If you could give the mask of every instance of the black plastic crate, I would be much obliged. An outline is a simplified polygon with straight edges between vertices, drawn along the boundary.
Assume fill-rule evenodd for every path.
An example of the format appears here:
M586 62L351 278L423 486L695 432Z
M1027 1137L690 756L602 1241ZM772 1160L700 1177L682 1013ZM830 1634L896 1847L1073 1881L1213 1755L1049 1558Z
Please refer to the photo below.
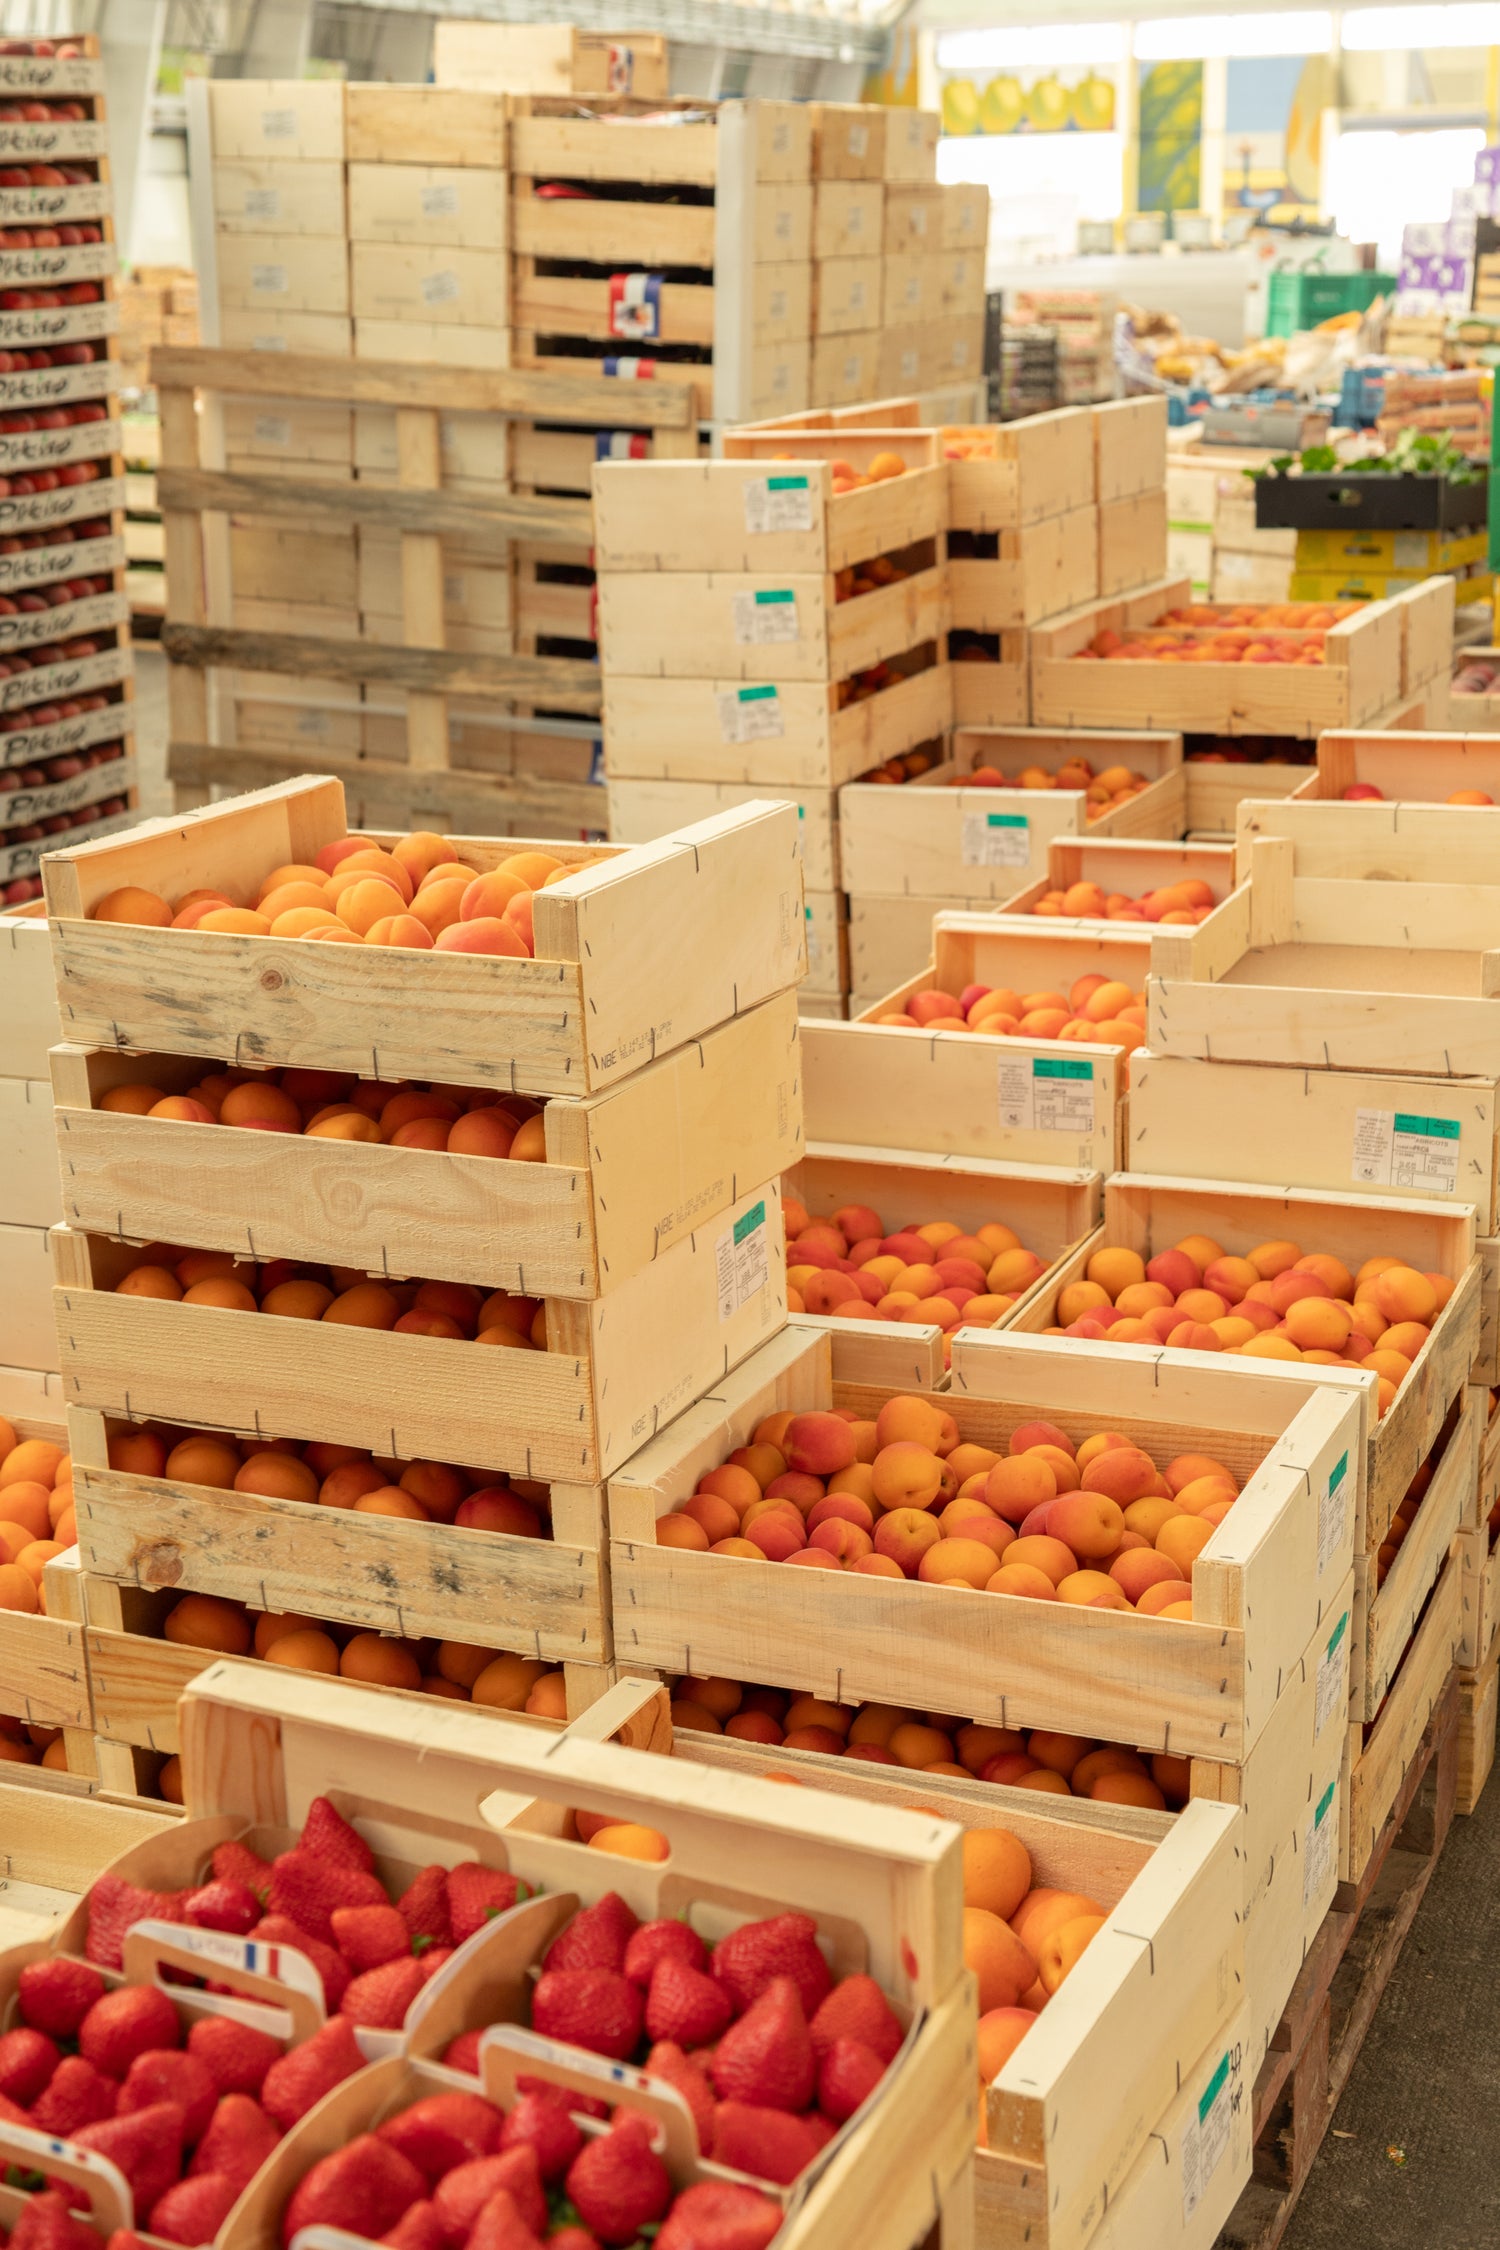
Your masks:
M1437 475L1302 473L1285 476L1262 476L1255 481L1257 528L1325 530L1455 530L1487 522L1489 481L1484 474L1472 482L1456 483Z

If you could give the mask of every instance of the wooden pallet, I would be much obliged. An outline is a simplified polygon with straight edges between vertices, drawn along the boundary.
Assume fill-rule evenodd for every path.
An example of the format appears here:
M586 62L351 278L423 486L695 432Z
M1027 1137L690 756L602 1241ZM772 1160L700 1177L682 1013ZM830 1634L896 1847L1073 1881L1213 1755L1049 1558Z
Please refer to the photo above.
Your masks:
M1492 1649L1489 1659L1477 1670L1461 1669L1458 1674L1459 1698L1458 1771L1455 1811L1466 1816L1474 1813L1492 1772L1495 1760L1497 1719L1500 1714L1500 1652Z
M1452 1676L1429 1721L1374 1851L1358 1882L1343 1885L1301 1972L1274 2043L1255 2084L1256 2177L1244 2191L1220 2238L1221 2250L1274 2250L1284 2236L1435 1868L1456 1806L1459 1688Z

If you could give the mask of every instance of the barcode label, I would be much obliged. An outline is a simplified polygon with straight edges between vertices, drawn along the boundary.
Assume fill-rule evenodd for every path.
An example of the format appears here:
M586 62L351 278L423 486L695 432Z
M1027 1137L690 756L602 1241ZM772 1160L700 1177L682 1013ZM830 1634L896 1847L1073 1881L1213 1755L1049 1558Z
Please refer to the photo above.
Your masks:
M1030 859L1029 822L1027 816L987 813L964 814L961 823L961 855L964 866L1005 867L1027 867Z
M732 596L732 611L736 641L742 645L779 644L795 643L800 636L796 595L792 589L758 589L738 592Z
M782 738L786 732L777 689L773 686L761 685L718 694L716 698L722 740L728 744L744 744L758 740Z
M727 1320L767 1284L769 1272L766 1217L766 1206L763 1200L750 1207L716 1242L716 1263L719 1315L720 1322Z
M274 221L280 216L281 199L279 190L273 187L246 190L243 205L243 216L259 220Z
M288 269L282 264L256 264L251 269L251 292L258 295L285 295L288 289Z
M1092 1061L1058 1060L1022 1057L1015 1060L1001 1059L998 1068L999 1121L1002 1127L1089 1136L1093 1131L1095 1109Z
M452 184L424 185L420 191L420 209L425 218L432 219L458 216L459 196L457 187Z
M461 294L459 278L450 268L422 276L420 289L423 300L429 306L454 302Z
M293 139L298 135L297 115L294 107L264 109L261 114L262 138L269 140L282 140Z

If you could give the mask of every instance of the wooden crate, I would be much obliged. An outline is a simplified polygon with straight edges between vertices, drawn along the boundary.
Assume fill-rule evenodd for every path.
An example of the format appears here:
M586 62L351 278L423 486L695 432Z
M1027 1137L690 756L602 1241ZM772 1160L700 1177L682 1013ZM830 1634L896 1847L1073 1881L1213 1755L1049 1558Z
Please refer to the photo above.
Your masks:
M1440 1440L1435 1471L1412 1526L1382 1584L1377 1587L1376 1559L1366 1552L1355 1557L1355 1627L1364 1634L1359 1686L1351 1715L1372 1721L1380 1710L1420 1612L1455 1543L1485 1535L1460 1532L1471 1511L1478 1473L1479 1417L1471 1387L1455 1402ZM1470 1610L1464 1601L1465 1642L1469 1634ZM1467 1596L1471 1586L1465 1573L1460 1591Z
M81 1627L70 1620L67 1603L60 1599L59 1561L47 1565L44 1597L48 1605L46 1612L29 1614L14 1610L0 1610L0 1713L19 1718L31 1725L88 1731L90 1724L89 1687ZM67 1447L69 1437L59 1421L28 1418L11 1420L17 1437L41 1439ZM4 1886L0 1883L0 1909L4 1902Z
M1482 880L1484 842L1500 825L1489 822L1490 805L1451 806L1447 800L1458 791L1486 792L1500 802L1500 742L1486 732L1384 730L1378 731L1328 730L1318 740L1316 770L1303 775L1290 806L1275 809L1275 819L1248 803L1240 825L1244 837L1283 833L1310 853L1309 871L1332 876L1340 872L1340 841L1352 843L1355 862L1363 855L1362 831L1353 823L1369 820L1376 840L1385 841L1399 822L1404 847L1424 845L1451 865L1451 880ZM1345 792L1357 783L1378 787L1383 797L1344 804Z
M625 37L617 33L588 31L569 25L511 24L444 19L434 27L434 73L438 84L492 87L507 93L632 94L641 99L662 99L668 95L670 74L669 43L663 35L634 32Z
M770 1411L843 1405L872 1415L886 1394L881 1389L833 1388L823 1339L776 1342L645 1448L607 1490L617 1662L770 1681L844 1699L892 1701L918 1678L933 1708L970 1711L978 1721L1112 1734L1121 1697L1130 1708L1132 1740L1179 1754L1242 1762L1270 1717L1282 1683L1348 1573L1354 1522L1353 1495L1333 1472L1358 1444L1358 1402L1329 1388L1309 1403L1305 1386L1239 1380L1243 1370L1191 1370L1174 1406L1161 1356L1100 1347L1091 1364L1091 1411L1080 1413L1069 1354L988 1332L970 1332L955 1349L955 1387L941 1396L966 1439L990 1444L1039 1411L1061 1414L1070 1427L1133 1430L1149 1446L1214 1445L1247 1480L1251 1503L1227 1520L1194 1570L1194 1623L1105 1612L1074 1620L1065 1605L967 1601L953 1589L852 1579L825 1595L818 1571L767 1585L768 1563L733 1576L729 1559L655 1544L654 1525ZM1336 1523L1318 1567L1320 1509L1332 1474ZM1262 1604L1253 1591L1263 1572L1277 1592Z
M5 1287L0 1299L0 1363L17 1368L50 1369L58 1356L56 1330L49 1311L48 1234L44 1228L0 1223L0 1272L5 1276Z
M403 1459L461 1457L526 1477L596 1483L715 1379L779 1329L785 1318L785 1263L772 1183L736 1200L605 1298L582 1304L546 1296L549 1349L495 1352L453 1343L454 1358L437 1357L445 1340L317 1323L303 1334L287 1331L277 1317L120 1296L115 1285L141 1258L131 1246L58 1227L53 1236L58 1284L55 1294L66 1400L126 1419L174 1416L190 1424L257 1432L266 1420Z
M1049 893L1082 882L1095 882L1107 897L1117 894L1135 899L1157 889L1193 878L1208 883L1216 893L1214 904L1222 904L1234 882L1234 847L1193 842L1162 842L1097 836L1094 825L1087 834L1056 838L1048 844L1045 873L1005 901L999 912L1004 919L1035 918L1039 902ZM1083 926L1105 933L1120 926L1103 916L1047 916L1042 922L1062 921L1069 928Z
M1098 503L1098 549L1097 594L1105 599L1168 575L1168 530L1165 488L1157 488Z
M1098 595L1100 558L1098 509L1090 505L1017 529L950 533L949 575L952 628L988 633L1030 624L1072 608Z
M919 549L911 552L911 576L855 598L841 600L832 575L678 571L670 574L666 603L660 572L601 571L598 583L598 642L604 671L631 679L637 690L648 680L732 682L840 682L941 637L948 629L947 570Z
M596 863L537 897L537 959L519 961L428 953L377 970L374 951L91 922L88 911L121 882L171 890L223 882L233 895L277 865L303 861L346 832L342 784L332 779L284 784L177 821L147 823L127 838L49 855L46 880L64 1032L75 1044L363 1069L377 1052L381 1070L430 1080L577 1095L599 1091L796 982L802 972L801 882L791 808L763 802L651 847L556 845L556 856ZM454 838L468 862L483 869L506 857L506 844ZM690 926L701 942L683 950L679 934ZM762 912L746 914L745 900L759 898Z
M1101 734L1094 736L959 726L952 737L952 759L896 791L878 784L848 786L839 793L843 879L850 893L1001 904L1047 872L1047 851L1054 838L1066 835L1175 834L1182 800L1181 737L1170 735ZM1082 790L963 787L960 779L981 766L1019 770L1032 766L1053 773L1082 754L1099 770L1116 763L1151 776L1150 786L1117 810L1089 820L1086 794ZM970 666L950 666L956 692Z
M905 983L932 957L934 920L937 914L949 910L955 902L944 898L878 895L871 898L849 897L850 1016L857 1017L873 1009L896 985ZM986 908L985 899L956 902L977 912Z
M1233 1254L1268 1239L1307 1239L1355 1268L1369 1255L1403 1255L1423 1271L1442 1271L1458 1284L1387 1415L1375 1420L1375 1378L1358 1370L1280 1363L1302 1382L1353 1385L1363 1396L1360 1454L1363 1464L1358 1550L1374 1555L1419 1464L1431 1453L1451 1407L1467 1382L1477 1325L1478 1269L1472 1255L1471 1210L1443 1211L1430 1204L1231 1183L1183 1181L1119 1172L1105 1183L1105 1216L1100 1235L1013 1319L1016 1329L1039 1333L1053 1323L1057 1292L1082 1274L1094 1250L1105 1245L1133 1247L1146 1259L1191 1233L1206 1233ZM1163 1351L1162 1366L1183 1364L1178 1354Z
M1143 987L1151 956L1151 925L1056 920L1025 915L1008 918L1001 912L943 912L934 919L933 958L929 967L888 994L867 1016L903 1011L906 1000L932 987L958 996L971 982L1028 993L1056 990L1066 996L1074 980L1093 972L1126 984L1134 993ZM998 1041L998 1058L1003 1065L1010 1041ZM955 1032L943 1035L958 1038L984 1035Z
M990 533L1027 527L1092 506L1097 496L1093 429L1089 409L1065 408L1014 422L983 427L947 426L939 433L948 461L951 519L953 529Z
M438 165L504 172L507 160L507 105L503 96L486 89L352 83L345 89L345 153L350 169L366 164L406 167Z
M819 179L815 185L810 244L811 257L817 262L846 257L879 255L883 246L885 191L882 183Z
M1124 1167L1164 1177L1226 1176L1243 1179L1272 1168L1282 1186L1474 1205L1479 1236L1493 1235L1497 1222L1497 1164L1500 1160L1500 1083L1494 1078L1454 1078L1441 1082L1383 1073L1195 1060L1140 1049L1131 1057Z
M744 430L727 432L725 460L639 463L598 462L594 472L594 554L602 578L617 574L741 573L822 577L936 537L947 528L946 471L931 432L786 432L773 427L769 434ZM908 473L834 496L830 461L843 458L859 469L894 449L909 461Z
M1500 1550L1489 1527L1487 1509L1481 1527L1460 1529L1455 1545L1461 1565L1461 1600L1462 1638L1457 1659L1461 1667L1470 1671L1485 1670L1494 1651L1500 1623Z
M611 839L620 843L644 843L676 828L694 824L764 797L763 786L750 782L741 783L611 778L608 784L609 824ZM797 811L797 837L806 888L813 891L838 890L842 884L838 794L830 789L809 789L788 794Z
M1494 1651L1478 1671L1460 1670L1458 1677L1459 1706L1458 1723L1458 1772L1455 1811L1466 1815L1474 1813L1493 1768L1496 1749L1496 1723L1500 1708L1500 1651Z
M1026 727L1030 717L1030 675L1027 634L1018 628L993 636L962 636L950 643L953 679L953 724L962 727Z
M59 1775L46 1775L43 1787L24 1769L12 1769L12 1778L0 1784L0 1831L5 1837L5 1874L0 1886L0 1950L33 1946L49 1937L58 1920L117 1858L176 1826L173 1808L146 1809L102 1800Z
M60 1217L56 1143L50 1087L45 1082L19 1077L0 1079L0 1224L34 1228L50 1226Z
M1097 497L1101 506L1167 486L1167 410L1163 397L1108 401L1090 408L1095 453Z
M1446 1564L1401 1661L1379 1717L1370 1725L1351 1721L1345 1758L1339 1870L1341 1883L1358 1884L1377 1849L1432 1716L1447 1692L1462 1634L1459 1560L1455 1557Z

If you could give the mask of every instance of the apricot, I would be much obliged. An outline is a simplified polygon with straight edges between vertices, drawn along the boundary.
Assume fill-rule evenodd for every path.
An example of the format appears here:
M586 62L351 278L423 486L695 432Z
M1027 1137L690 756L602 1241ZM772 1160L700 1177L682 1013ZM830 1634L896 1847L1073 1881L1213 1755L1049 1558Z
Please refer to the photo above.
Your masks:
M1155 1551L1177 1567L1184 1576L1190 1573L1193 1562L1212 1539L1216 1527L1197 1515L1187 1515L1174 1518L1162 1526L1156 1537Z
M1430 1323L1438 1308L1437 1292L1425 1274L1408 1266L1398 1265L1387 1269L1374 1277L1370 1285L1370 1298L1393 1324L1412 1322Z
M1075 1457L1076 1449L1073 1440L1055 1424L1042 1420L1033 1420L1018 1425L1012 1433L1008 1443L1008 1453L1013 1456L1025 1454L1039 1448L1055 1448L1071 1460Z
M1247 1262L1253 1266L1262 1280L1269 1280L1296 1267L1303 1255L1299 1244L1285 1240L1274 1240L1260 1244L1246 1254Z
M907 1512L929 1508L942 1488L943 1476L942 1461L923 1444L903 1440L882 1446L872 1465L872 1482L875 1499L882 1508Z
M1145 1453L1127 1443L1099 1451L1085 1466L1080 1460L1081 1485L1085 1492L1105 1496L1121 1508L1151 1493L1157 1482L1156 1466ZM1057 1535L1067 1538L1065 1530Z
M1142 1774L1127 1772L1115 1772L1102 1775L1093 1783L1088 1793L1091 1801L1135 1806L1141 1809L1160 1811L1166 1810L1165 1796L1155 1781ZM1172 1608L1190 1612L1190 1604L1179 1603Z
M240 1449L229 1441L203 1436L181 1440L168 1454L164 1466L166 1477L175 1481L227 1490L231 1490L242 1463Z
M1107 1911L1100 1902L1085 1894L1074 1893L1048 1886L1038 1886L1031 1891L1011 1917L1011 1927L1033 1959L1037 1959L1052 1932L1081 1917L1103 1917Z
M1007 1921L983 1908L966 1907L963 1916L963 1946L965 1963L977 1979L980 2016L999 2008L1013 2008L1036 1979L1038 1963Z
M1073 1919L1052 1930L1040 1950L1038 1961L1039 1978L1049 1996L1057 1991L1099 1929L1104 1926L1104 1916L1082 1916Z
M706 1553L711 1544L706 1527L695 1517L676 1512L658 1517L655 1522L655 1543L660 1547L680 1548Z
M1128 1609L1130 1604L1121 1587L1104 1572L1085 1568L1071 1573L1060 1582L1057 1589L1058 1600L1071 1605Z
M1028 1567L1039 1572L1050 1580L1054 1588L1076 1568L1076 1557L1060 1538L1046 1534L1022 1534L1007 1551L1004 1568Z
M925 1583L967 1585L977 1590L983 1589L994 1574L996 1562L996 1550L976 1537L941 1537L922 1554L917 1576Z
M1106 1745L1088 1752L1074 1767L1070 1779L1076 1795L1087 1795L1095 1780L1108 1772L1146 1772L1145 1763L1139 1754L1118 1745Z
M985 1583L984 1591L1021 1598L1048 1600L1057 1600L1057 1584L1051 1576L1035 1566L1004 1562Z
M162 1628L163 1638L177 1645L195 1647L230 1655L245 1656L251 1651L253 1638L252 1626L240 1604L206 1594L192 1593L179 1600L168 1614Z
M1035 2025L1037 2017L1030 2008L1018 2005L994 2008L982 2015L978 2024L976 2049L981 2080L986 2086L996 2080L1028 2031Z
M1174 1560L1160 1552L1143 1547L1118 1555L1111 1564L1109 1573L1132 1604L1137 1603L1150 1586L1169 1581L1183 1585L1182 1573Z
M1232 1503L1236 1496L1236 1489L1227 1479L1225 1472L1220 1471L1197 1479L1181 1487L1176 1497L1176 1505L1190 1515L1199 1515L1212 1506Z
M1410 1320L1394 1323L1379 1339L1379 1351L1398 1354L1413 1362L1417 1355L1430 1339L1430 1329L1421 1321Z
M1212 1261L1203 1270L1203 1286L1213 1291L1230 1306L1236 1305L1261 1278L1259 1271L1248 1259L1226 1255Z
M935 1454L948 1449L943 1444L947 1417L927 1400L907 1395L900 1395L885 1401L876 1419L877 1452L899 1443L914 1445ZM770 1442L781 1443L780 1438L773 1437Z
M984 1910L1007 1922L1032 1887L1032 1860L1026 1846L1007 1829L1000 1827L969 1830L962 1837L964 1906Z
M897 1506L880 1518L875 1527L873 1541L875 1554L895 1563L906 1576L915 1576L924 1555L942 1539L942 1533L936 1519L923 1507Z
M470 1688L471 1701L487 1707L511 1710L522 1710L532 1689L549 1668L539 1660L522 1658L514 1653L494 1655L472 1681Z
M1049 1505L1046 1521L1046 1534L1062 1542L1080 1561L1111 1557L1118 1549L1125 1525L1122 1509L1112 1498L1101 1492L1082 1490L1061 1495ZM1105 1455L1093 1466L1097 1469L1114 1456Z
M107 894L92 910L90 918L106 922L164 928L170 925L173 918L172 909L162 897L137 886L124 886Z
M1021 1454L997 1463L987 1476L983 1490L984 1501L1009 1523L1020 1524L1030 1511L1055 1497L1058 1487L1052 1467L1033 1454Z
M278 1500L301 1502L310 1505L317 1503L320 1489L319 1480L306 1463L279 1453L264 1451L255 1454L237 1471L233 1484L233 1490Z
M439 951L523 958L529 957L529 948L513 925L503 918L481 917L468 922L459 921L446 925L436 936L435 949Z
M322 1314L322 1321L373 1329L392 1329L400 1315L401 1309L399 1301L392 1291L379 1284L367 1281L354 1284L335 1297Z
M167 1301L179 1301L183 1293L176 1276L163 1266L145 1264L129 1271L116 1286L115 1293Z
M96 1106L101 1112L142 1116L149 1115L166 1097L162 1089L148 1084L133 1084L110 1089L101 1096Z

